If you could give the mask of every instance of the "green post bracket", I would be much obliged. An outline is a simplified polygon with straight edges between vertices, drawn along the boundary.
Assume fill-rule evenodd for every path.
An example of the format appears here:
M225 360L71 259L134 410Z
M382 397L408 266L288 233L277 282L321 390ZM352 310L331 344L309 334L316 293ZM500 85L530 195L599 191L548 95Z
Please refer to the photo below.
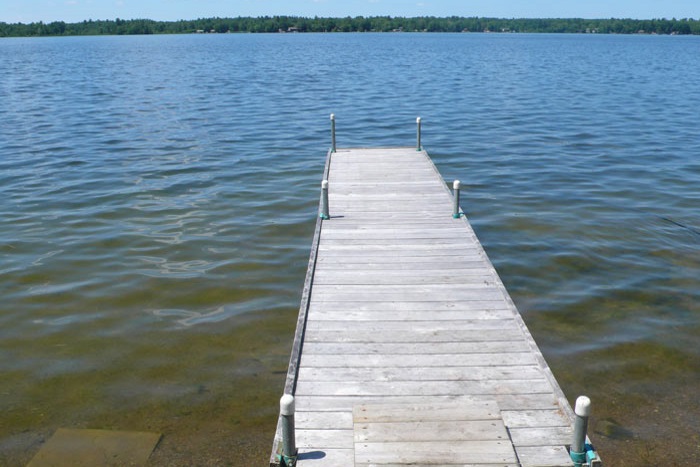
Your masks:
M595 451L594 447L590 444L585 444L583 452L570 451L570 456L573 462L575 467L598 467L602 466L602 462Z
M278 459L280 462L280 467L295 467L297 463L297 455L291 456L286 456L282 454L278 454Z

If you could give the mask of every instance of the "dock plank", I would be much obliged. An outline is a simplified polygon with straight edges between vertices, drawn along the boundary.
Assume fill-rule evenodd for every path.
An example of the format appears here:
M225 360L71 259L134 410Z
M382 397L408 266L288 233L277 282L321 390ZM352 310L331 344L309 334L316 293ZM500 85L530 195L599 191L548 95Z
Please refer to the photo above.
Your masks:
M342 331L351 326L355 332L364 333L398 332L412 334L419 325L422 332L435 332L448 328L455 331L519 329L510 319L468 319L464 316L462 319L449 321L444 320L440 321L428 320L419 322L400 320L386 320L379 318L371 320L308 320L307 325L307 331Z
M385 301L387 300L366 302L354 302L326 300L322 302L310 303L309 310L310 314L309 319L313 317L316 312L354 311L371 312L409 312L413 311L446 312L450 311L455 312L489 311L504 310L509 311L512 316L512 311L505 303L501 297L491 300L481 300L459 301L448 298L438 299L428 302Z
M419 342L428 343L459 342L463 341L488 343L494 341L501 341L505 339L515 339L519 337L519 332L498 330L464 331L456 331L448 329L430 332L422 330L416 330L410 335L395 333L376 334L372 333L358 333L350 329L338 331L308 332L305 336L306 342L364 343L412 343Z
M354 445L353 429L295 429L297 448L307 450L344 449L352 449Z
M477 443L466 441L438 441L428 442L358 443L355 447L355 465L361 464L378 465L394 464L405 465L425 465L442 464L463 466L478 463L516 463L517 461L511 445L508 441L498 440L500 441L481 441ZM430 463L426 462L429 458Z
M440 354L423 354L406 356L402 354L335 354L331 355L319 354L306 354L302 356L303 367L352 368L386 367L407 368L477 366L487 365L492 366L509 366L536 365L539 360L530 352L503 352L499 353ZM528 414L521 414L522 418Z
M459 250L461 251L453 251L452 254L426 255L419 255L412 251L411 256L399 255L386 250L383 254L366 255L360 256L356 255L348 256L350 255L334 256L331 254L325 255L318 259L317 264L322 267L328 265L343 265L362 264L367 265L368 268L373 265L380 266L379 269L389 270L393 269L410 268L448 268L452 265L458 265L462 263L469 263L482 260L483 256L474 251Z
M323 448L323 450L315 450L312 448L302 448L298 458L297 467L346 467L355 465L354 461L355 457L354 446L353 448L345 449Z
M358 311L352 310L352 305L348 305L339 310L319 311L314 314L314 320L309 319L308 323L319 321L349 321L353 322L366 321L390 321L413 322L414 326L419 326L425 322L444 322L440 324L448 325L450 321L479 320L504 320L510 317L510 310L477 310L441 311L437 310L405 311L378 310L374 311Z
M409 406L427 402L426 398L418 395L410 395L408 396L392 394L388 395L368 396L351 395L347 396L312 396L306 395L297 397L296 407L299 412L316 411L328 411L332 412L345 411L352 411L354 407L364 404L373 405L403 404ZM495 400L502 411L523 409L532 410L550 410L558 407L559 402L550 392L540 394L506 394L482 395L437 395L430 398L430 403L457 403L463 401L478 401L485 404Z
M483 395L506 394L540 394L549 392L548 382L544 378L537 380L528 379L506 380L474 381L388 381L344 381L342 385L335 382L298 381L297 394L313 396L330 395L344 396L351 395L369 396L388 395L420 395L428 397L438 395Z
M494 353L511 353L516 352L527 353L531 350L526 343L509 341L491 341L489 342L452 342L404 343L371 343L363 342L359 343L323 342L308 342L305 346L304 351L306 355L352 354L356 355L369 354L382 354L403 355L458 354L456 355Z
M413 380L420 381L452 381L485 380L542 379L543 375L540 369L535 365L528 365L512 366L462 366L440 367L411 367L411 371L407 372L405 368L389 367L354 368L322 367L300 368L300 378L322 382L343 382L348 380L365 381L409 381Z
M355 443L374 442L392 443L397 442L434 442L438 441L451 442L461 442L465 440L477 441L500 440L507 440L508 436L502 421L486 420L479 420L466 423L460 423L440 421L402 422L392 422L355 424Z
M489 400L478 400L471 398L462 398L447 402L440 402L417 404L371 404L354 406L352 416L354 423L373 423L422 422L455 420L497 420L501 419L497 402Z

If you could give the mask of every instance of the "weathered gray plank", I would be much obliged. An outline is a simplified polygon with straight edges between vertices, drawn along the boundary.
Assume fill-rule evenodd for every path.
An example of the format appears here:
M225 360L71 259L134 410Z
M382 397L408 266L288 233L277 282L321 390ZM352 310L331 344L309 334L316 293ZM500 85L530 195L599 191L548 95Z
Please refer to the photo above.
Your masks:
M422 342L427 343L468 341L475 342L503 341L511 338L517 339L521 333L515 331L501 330L460 331L448 330L442 330L430 332L416 328L410 335L405 333L386 333L382 334L368 333L357 333L352 330L307 332L305 338L306 342L369 343L409 343Z
M488 420L454 421L442 421L394 422L372 423L355 423L355 443L372 442L392 443L397 442L432 442L437 441L450 442L498 440L507 441L508 435L501 420Z
M379 215L375 212L369 213L353 212L351 216L346 216L341 213L336 214L333 206L330 206L331 219L325 224L327 225L331 223L354 222L358 223L363 222L367 222L371 224L384 225L389 222L399 223L404 222L411 223L415 221L421 222L434 220L441 223L451 218L451 211L443 210L439 212L429 211L420 211L420 212L400 210L394 210L383 212ZM459 220L454 220L454 222L462 222Z
M326 223L325 228L329 230L341 229L342 230L367 230L375 228L386 228L395 227L397 223L397 219L387 219L373 215L362 218L358 216L348 217L336 217ZM454 219L450 216L446 218L443 216L433 218L417 217L410 219L401 219L401 224L413 229L428 228L437 228L443 230L447 229L460 230L463 236L465 231L461 222Z
M344 293L322 292L317 291L312 294L311 299L313 303L331 301L339 301L351 303L358 302L398 301L432 303L433 298L427 292L415 291L400 293L384 293L380 292L374 293L358 293L348 292ZM502 294L499 290L486 286L473 286L466 284L459 289L448 294L449 298L466 301L471 300L479 301L492 300L498 298ZM470 286L474 292L471 293L465 289Z
M296 402L297 411L335 411L352 410L354 406L365 404L381 405L390 404L401 404L414 405L427 403L425 397L420 395L407 395L388 394L383 395L365 396L355 395L339 396L333 395L329 396L325 395L320 396L298 395ZM496 400L502 410L544 410L558 408L558 401L552 393L540 393L538 394L509 394L475 395L468 396L463 394L457 395L435 395L430 397L430 402L437 403L468 401Z
M496 401L471 398L461 398L457 400L446 402L438 402L415 404L370 404L353 406L352 415L354 423L381 423L415 421L480 420L501 420L500 411Z
M300 378L318 382L336 382L341 383L348 380L355 381L379 381L383 382L400 381L450 381L509 380L518 379L522 380L537 379L543 379L542 371L534 365L526 366L484 366L442 367L413 367L409 369L392 367L374 367L370 368L306 367L300 369Z
M376 343L306 342L303 353L310 355L317 354L325 355L334 354L381 354L404 355L454 354L461 355L475 353L481 354L486 353L514 353L518 352L527 353L531 351L527 343L519 341L490 341L485 342L434 342L426 343L422 342L400 343Z
M402 167L414 167L424 174L429 165L423 158L412 157L408 157L404 154L398 154L394 156L383 154L380 159L373 155L368 154L366 157L358 154L353 151L352 157L344 157L339 152L334 157L334 168L342 168L348 171L355 171L365 169L369 175L376 174L383 169L391 171L399 169ZM390 179L393 183L402 184L402 180L396 178Z
M347 209L354 212L363 211L367 212L382 211L396 212L403 209L407 211L419 211L434 212L439 217L443 217L443 221L440 226L457 228L460 224L449 222L451 212L447 210L449 199L444 195L437 197L430 193L412 193L408 194L398 193L379 193L372 197L364 196L357 193L346 193L341 196L330 196L329 201L333 203L333 208ZM410 205L411 210L405 205L406 199L420 196L421 201ZM330 228L336 227L343 224L327 221L326 226ZM421 223L421 225L432 228L438 227L438 225ZM378 218L377 224L384 222L384 219ZM410 222L405 226L410 229Z
M384 321L393 321L414 322L415 326L420 326L424 322L439 323L449 327L449 321L470 320L502 320L511 318L512 312L509 310L504 310L442 311L436 310L410 311L387 311L383 310L371 311L348 311L351 307L347 306L342 310L318 311L314 313L313 318L308 320L309 323L315 321L350 321L355 322L383 320Z
M327 258L322 262L316 263L316 272L320 273L336 271L352 271L358 274L376 272L390 272L398 269L406 272L413 271L424 271L429 272L442 271L447 274L454 269L472 269L478 267L479 264L486 264L475 255L470 258L464 257L459 261L455 261L453 257L446 257L438 262L434 262L429 259L423 259L423 261L416 261L408 262L399 260L393 261L372 262L367 260L360 259L352 262L336 258L334 262Z
M333 206L352 206L358 203L366 205L370 203L374 206L380 205L392 208L399 203L405 203L407 198L419 195L422 201L421 205L435 207L443 211L445 210L445 206L449 200L444 193L427 192L419 193L414 192L410 193L401 193L393 192L377 193L373 192L369 195L362 193L351 192L339 193L335 192L328 199L334 202Z
M538 446L536 447L517 447L516 451L522 467L559 467L572 466L573 464L565 447L561 446Z
M354 262L361 258L365 261L373 260L376 262L382 262L386 263L392 260L399 264L405 262L421 262L438 265L448 261L459 261L463 256L467 261L471 261L484 258L476 251L468 248L458 249L436 246L429 248L416 249L397 247L380 251L367 250L360 248L356 249L336 250L323 251L323 262L327 258L342 258L343 261Z
M515 446L527 446L531 447L538 446L547 446L558 445L563 446L571 443L573 434L573 429L569 426L563 427L538 427L510 428L510 433L512 441Z
M361 216L378 218L390 213L416 216L417 215L434 215L445 218L451 216L452 212L446 208L439 209L429 205L413 206L410 208L402 208L395 206L388 205L380 206L345 206L334 204L331 213L334 217L331 219L340 217L355 218ZM440 233L442 229L436 229L435 234ZM398 238L412 238L410 236ZM415 232L412 236L416 237Z
M295 415L295 425L297 429L310 430L323 430L334 429L349 430L353 429L353 413L349 410L335 412L325 411L310 412L304 411L297 411Z
M389 264L393 264L395 268L399 267L407 267L412 263L420 263L420 267L432 268L449 267L449 264L456 264L483 260L483 256L476 252L464 250L459 252L455 252L451 255L442 254L438 255L426 254L420 254L416 251L412 252L410 256L404 255L399 255L388 253L384 254L352 255L336 255L324 254L316 263L321 266L327 264L346 264L350 265L354 263L369 264L379 264L384 268Z
M352 429L295 429L297 448L306 450L317 449L321 450L329 448L334 449L352 449L354 444L353 431Z
M312 290L311 301L316 302L334 301L357 302L399 301L410 302L432 302L441 299L461 300L465 301L472 300L480 301L496 299L503 296L503 292L494 286L493 281L484 281L484 283L476 284L466 283L451 289L446 289L440 285L416 285L411 288L407 286L402 289L391 285L378 286L367 289L358 289L352 285L343 286L333 285Z
M354 460L355 455L354 448L348 449L335 449L325 448L316 450L300 448L297 465L299 467L346 467L355 465Z
M515 463L516 459L510 442L504 441L482 441L478 442L460 441L454 441L444 442L437 441L420 443L408 442L380 443L356 443L355 448L355 463L379 464L383 465L389 463L409 465L428 465L441 464L466 465L476 463Z
M399 204L395 203L385 203L381 204L371 203L362 204L362 203L347 204L335 202L333 206L335 212L354 213L358 212L367 213L402 212L420 212L440 214L445 217L451 216L451 211L444 207L439 207L433 204L426 203L413 205L409 208L401 208ZM441 232L436 229L435 232Z
M423 167L411 167L409 160L404 160L402 164L394 164L391 170L391 177L376 170L374 164L354 165L346 165L344 173L340 174L338 170L332 171L329 180L342 176L344 181L351 181L356 180L361 183L372 182L381 182L395 180L401 182L405 185L415 181L432 181L426 172ZM334 168L341 168L337 164Z
M355 184L358 190L361 190L365 192L370 191L376 193L380 193L388 188L385 184L384 180L373 178L368 178L367 174L361 174L353 178L347 178L343 183ZM395 185L395 187L412 187L414 184L419 186L424 183L428 183L430 180L422 176L417 176L410 174L406 174L404 182L404 185ZM331 177L329 180L330 184L333 188L329 188L329 192L337 188L340 181L338 178ZM404 189L404 192L407 197L413 194Z
M438 252L442 250L447 250L451 252L456 256L460 253L467 252L470 254L480 254L479 249L463 241L457 242L451 239L428 241L403 241L399 242L394 238L387 239L370 240L347 239L335 240L328 240L321 245L318 250L325 254L344 251L352 252L361 251L396 251L402 254L410 255L412 251L433 251ZM480 268L488 268L483 261Z
M520 464L514 463L510 464L506 463L505 464L501 463L468 463L459 462L455 463L446 464L442 463L431 463L429 467L452 467L456 466L463 467L521 467ZM377 467L380 465L375 463L369 464L365 463L355 462L353 467ZM380 467L405 467L407 464L393 464L383 463Z
M571 426L568 418L562 410L556 409L552 410L514 410L510 411L504 410L502 414L504 420L509 427L515 428L550 427Z
M469 300L459 301L451 300L448 296L439 301L421 302L387 301L371 301L353 302L325 300L321 303L311 303L309 310L311 317L317 312L326 311L326 312L341 311L374 311L378 312L391 311L433 311L437 312L444 311L466 312L473 311L506 310L512 311L508 304L501 297L491 300Z
M519 352L507 353L498 353L448 354L395 355L389 354L340 354L334 355L312 354L302 354L302 365L306 368L316 367L357 368L388 367L392 366L396 368L431 367L492 366L517 366L534 365L538 363L537 358L528 352ZM524 413L522 417L528 416Z
M448 328L454 331L495 330L518 330L517 326L510 319L464 319L449 321L435 321L431 320L419 322L399 320L382 320L378 318L373 320L333 320L323 321L314 319L307 322L307 332L318 331L342 331L350 329L354 332L363 333L399 332L412 333L419 327L422 332L435 332Z
M379 273L366 273L358 275L353 271L345 271L334 273L323 271L318 271L315 280L315 284L324 285L396 285L449 284L480 283L493 279L493 276L487 275L482 271L478 270L455 270L454 274L447 274L441 271L437 273L426 272L422 274L418 270L411 274L406 271L402 271L395 274Z
M441 229L425 228L421 229L406 230L402 229L378 229L366 230L350 229L346 230L336 229L324 229L321 233L321 240L328 239L328 240L337 239L388 239L401 240L405 239L409 240L418 239L444 239L457 240L464 237L455 232L453 229Z
M303 395L351 395L372 396L385 394L434 396L435 395L483 395L506 394L534 394L551 392L551 387L546 379L536 380L461 381L395 381L389 382L345 381L342 385L335 382L314 382L299 380L297 387L297 393Z
M488 280L483 281L477 285L467 284L457 287L451 284L429 284L416 286L403 284L393 285L373 285L370 288L363 284L357 285L337 285L329 284L312 291L312 294L316 293L324 295L346 293L359 294L371 290L371 294L404 294L408 293L435 294L435 297L430 297L431 300L439 299L445 296L450 297L459 294L470 296L475 293L473 289L497 289L495 280L495 276L490 276ZM502 290L494 290L498 292L502 294Z

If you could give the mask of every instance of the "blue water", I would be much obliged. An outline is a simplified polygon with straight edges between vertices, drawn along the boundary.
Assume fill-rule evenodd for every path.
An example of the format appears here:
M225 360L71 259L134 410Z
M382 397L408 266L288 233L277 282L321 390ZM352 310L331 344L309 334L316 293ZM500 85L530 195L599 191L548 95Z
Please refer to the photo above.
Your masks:
M478 34L278 34L2 39L0 45L0 291L0 464L25 464L58 426L160 431L166 434L153 462L165 465L200 458L214 465L233 451L246 452L251 465L268 454L315 222L321 173L330 141L328 114L336 113L339 146L414 145L416 116L423 118L423 142L446 180L458 178L464 183L463 207L570 400L585 392L594 400L593 438L612 465L691 465L699 459L700 406L694 395L700 379L700 37ZM225 403L236 395L242 405Z

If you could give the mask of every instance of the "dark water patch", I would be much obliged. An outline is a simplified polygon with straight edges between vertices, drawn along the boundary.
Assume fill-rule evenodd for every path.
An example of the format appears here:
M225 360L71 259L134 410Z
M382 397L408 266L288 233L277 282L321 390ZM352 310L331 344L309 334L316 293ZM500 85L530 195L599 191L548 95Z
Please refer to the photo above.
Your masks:
M636 462L645 465L691 465L699 459L697 430L698 426L696 414L699 407L692 394L697 383L698 357L682 348L674 348L648 340L615 345L605 350L597 350L581 353L577 359L577 368L585 377L578 383L571 385L571 377L567 374L559 377L565 391L590 391L594 388L607 396L599 398L591 429L598 448L612 454L616 465L632 465ZM622 449L625 453L618 458L615 453ZM660 430L668 423L672 423L672 428ZM669 443L675 443L672 449L668 449Z
M289 343L286 335L293 332L293 323L275 324L290 310L281 310L274 313L251 315L246 323L239 324L236 341L230 338L231 325L211 327L204 332L190 333L179 332L176 336L169 332L151 333L148 341L141 342L121 335L98 340L72 338L70 332L38 340L36 350L58 348L60 353L44 356L46 365L62 356L89 355L100 364L96 366L85 365L79 374L45 375L38 384L13 383L14 387L21 390L2 400L4 418L8 424L4 429L4 456L10 463L25 462L33 455L25 443L14 442L21 433L7 434L9 429L29 424L41 433L62 426L135 429L147 427L162 429L169 442L181 447L165 444L155 454L157 463L178 464L178 449L185 449L184 453L208 447L212 449L207 458L231 459L231 428L240 429L244 434L238 440L254 438L259 445L274 427L277 408L260 402L277 397L278 385L282 383L289 353ZM236 453L254 464L253 456L260 456L263 449L256 447L245 453ZM15 376L25 382L31 380L23 373L3 372L9 377ZM23 409L23 401L33 401L34 409L29 413ZM111 363L107 369L103 359L108 359ZM270 330L271 324L274 331L261 333L261 329ZM229 373L220 368L237 369ZM63 413L66 409L72 414L67 417ZM133 361L143 362L134 367Z
M603 419L596 423L595 433L600 436L617 440L630 440L634 438L634 433L626 429L613 419Z

